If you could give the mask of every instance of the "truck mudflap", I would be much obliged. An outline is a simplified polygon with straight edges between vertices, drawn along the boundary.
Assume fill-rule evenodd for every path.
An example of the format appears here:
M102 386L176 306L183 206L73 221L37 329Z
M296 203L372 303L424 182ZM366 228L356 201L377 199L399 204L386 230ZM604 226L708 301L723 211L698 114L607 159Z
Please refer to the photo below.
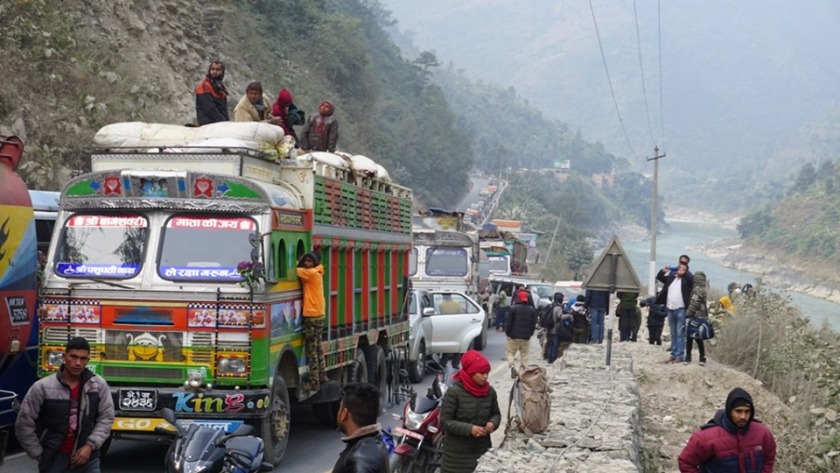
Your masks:
M188 419L193 422L209 424L213 427L231 431L245 420L265 417L268 412L270 393L268 388L245 390L206 390L188 391L177 388L155 387L117 387L111 386L111 393L115 408L114 434L118 437L133 438L150 435L155 436L155 427L166 427L170 425L161 417L160 410L167 407L173 410L178 418Z

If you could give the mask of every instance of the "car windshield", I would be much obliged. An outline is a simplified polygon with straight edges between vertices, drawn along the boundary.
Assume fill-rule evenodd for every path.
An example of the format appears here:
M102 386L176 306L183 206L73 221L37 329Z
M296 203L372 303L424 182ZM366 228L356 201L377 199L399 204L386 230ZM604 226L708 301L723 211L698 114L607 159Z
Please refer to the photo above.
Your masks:
M468 268L468 259L466 249L460 248L428 248L426 254L426 265L425 272L427 276L466 276Z
M533 284L529 287L535 288L541 299L542 298L547 298L551 299L553 297L554 289L555 288L551 285Z
M158 273L162 278L170 280L206 280L238 282L243 279L236 269L239 263L249 263L252 247L249 241L249 235L257 230L256 223L250 218L242 217L187 216L180 215L171 217L167 222L162 237L162 244L158 266Z
M54 272L62 277L106 278L123 279L132 277L138 274L142 266L148 232L148 221L144 216L133 214L76 214L67 219L58 242Z

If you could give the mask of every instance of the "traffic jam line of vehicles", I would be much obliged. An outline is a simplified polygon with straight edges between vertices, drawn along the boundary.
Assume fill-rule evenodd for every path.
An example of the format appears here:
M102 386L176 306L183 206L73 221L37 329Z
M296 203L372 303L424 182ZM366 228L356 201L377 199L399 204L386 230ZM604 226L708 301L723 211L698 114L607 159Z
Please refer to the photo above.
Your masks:
M11 138L0 149L0 206L15 218L1 222L0 269L0 351L0 390L14 369L29 372L27 383L6 391L8 400L21 398L35 377L49 376L59 368L67 338L82 335L92 344L90 369L108 380L117 412L111 438L169 442L174 428L162 413L169 409L182 423L209 426L231 433L247 423L264 442L264 462L279 465L289 440L291 403L311 405L315 419L333 426L344 383L368 381L380 387L382 405L401 401L401 383L422 381L431 354L456 354L486 346L488 319L478 291L491 272L492 258L504 261L506 274L517 257L515 239L503 237L485 246L482 232L464 223L461 212L412 214L412 191L391 181L385 170L365 157L316 152L278 161L251 147L189 147L176 140L170 145L107 147L91 153L91 172L70 179L37 222L25 186L14 172L23 145ZM328 380L315 393L302 388L309 375L303 347L301 284L294 271L300 256L312 251L318 253L325 268L326 326L323 345ZM228 124L230 134L264 132L260 124ZM14 412L0 403L0 427L14 424ZM44 252L43 273L36 279L38 248ZM35 279L41 280L36 310ZM9 289L9 281L27 281Z

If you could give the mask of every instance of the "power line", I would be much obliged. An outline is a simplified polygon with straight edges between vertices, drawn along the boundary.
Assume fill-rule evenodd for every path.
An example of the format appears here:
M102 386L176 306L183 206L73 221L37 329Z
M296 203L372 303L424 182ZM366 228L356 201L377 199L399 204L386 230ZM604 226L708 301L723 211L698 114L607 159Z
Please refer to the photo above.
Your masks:
M607 64L601 39L592 3L592 0L589 0L590 9L602 58L612 98L626 142L634 158L639 159L631 143L626 129L620 113Z
M660 144L663 150L665 149L664 119L663 94L662 67L662 45L661 22L661 0L658 0L657 4L658 22L658 43L659 65L659 90L660 112L660 126L661 140Z
M635 26L637 42L638 54L641 75L644 103L648 128L652 144L656 144L653 134L646 91L645 77L642 56L642 52L639 29L637 9L636 4L636 0L633 0L634 14Z

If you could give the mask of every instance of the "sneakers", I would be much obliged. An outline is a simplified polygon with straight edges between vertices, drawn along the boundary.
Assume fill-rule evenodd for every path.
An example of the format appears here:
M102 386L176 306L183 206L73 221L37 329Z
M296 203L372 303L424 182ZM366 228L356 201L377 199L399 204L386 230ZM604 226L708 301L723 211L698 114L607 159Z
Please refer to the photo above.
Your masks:
M705 366L706 362L701 360L699 363L699 366Z

